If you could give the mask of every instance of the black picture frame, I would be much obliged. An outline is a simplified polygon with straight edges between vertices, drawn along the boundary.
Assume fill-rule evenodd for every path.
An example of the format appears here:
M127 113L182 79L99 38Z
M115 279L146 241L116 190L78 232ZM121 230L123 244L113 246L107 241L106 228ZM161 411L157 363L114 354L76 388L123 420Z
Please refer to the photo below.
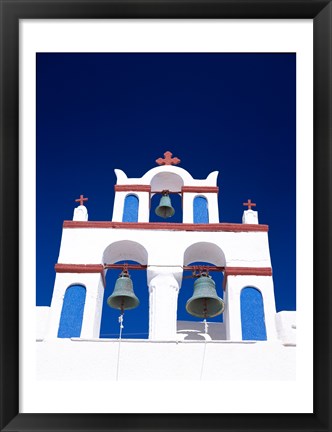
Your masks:
M332 8L331 1L323 0L205 0L61 0L0 0L1 27L1 116L0 120L1 132L1 193L1 253L1 297L0 301L1 333L1 359L0 394L1 414L0 425L1 431L135 431L142 430L183 431L187 430L254 431L331 431L331 347L331 263L331 193L332 83ZM19 200L19 19L65 19L135 18L254 19L313 19L314 29L314 285L314 414L112 414L19 414ZM226 396L220 388L221 401Z

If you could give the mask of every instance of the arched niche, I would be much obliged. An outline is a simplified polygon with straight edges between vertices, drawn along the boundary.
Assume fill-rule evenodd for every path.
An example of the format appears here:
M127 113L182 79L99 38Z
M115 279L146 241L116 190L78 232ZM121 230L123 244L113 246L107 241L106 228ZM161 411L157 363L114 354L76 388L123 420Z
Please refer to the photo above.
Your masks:
M126 260L134 261L142 265L146 265L148 260L148 254L146 249L140 243L128 240L121 240L123 241L118 241L111 244L106 248L103 254L103 263L110 264Z
M198 195L194 198L193 205L193 219L194 223L209 223L209 215L208 202L206 197Z
M60 319L58 333L58 338L63 338L80 337L83 319L84 310L86 295L86 287L80 284L72 285L67 288L65 293Z
M267 340L265 321L264 307L263 298L261 292L257 288L249 286L251 287L246 287L241 290L240 300L241 308L241 316L242 338L244 340Z
M217 266L226 267L226 261L225 256L223 251L220 247L213 243L209 242L198 242L191 245L185 250L184 255L184 265L188 265L194 262L207 262Z
M128 194L125 198L123 213L122 222L137 222L138 220L139 199L135 194Z

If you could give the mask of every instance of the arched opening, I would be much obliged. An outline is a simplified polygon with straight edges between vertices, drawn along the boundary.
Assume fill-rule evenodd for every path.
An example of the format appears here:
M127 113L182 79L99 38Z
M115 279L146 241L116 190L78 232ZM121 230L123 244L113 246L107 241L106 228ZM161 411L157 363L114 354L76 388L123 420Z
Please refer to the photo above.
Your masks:
M145 270L128 270L133 284L133 291L139 300L139 305L133 309L125 310L123 320L122 338L129 339L147 339L149 332L149 296L147 282L147 275ZM112 295L117 280L121 272L121 269L108 269L106 276L106 287L104 295L100 333L100 338L119 338L120 326L119 319L121 312L119 309L114 309L107 304L108 297ZM127 260L125 261L118 261L113 264L138 264L138 261Z
M134 293L138 298L140 303L138 307L125 311L122 334L122 338L139 339L143 339L148 338L149 326L149 296L147 282L147 274L145 270L129 270L133 286ZM127 240L112 243L106 248L103 255L103 262L106 264L138 264L147 265L148 255L146 249L139 243ZM100 338L119 338L119 322L120 310L109 307L107 303L107 298L113 293L115 284L122 269L108 269L106 275L106 286L104 295L100 334Z
M151 199L150 215L149 222L164 222L177 223L181 223L183 219L182 212L182 200L181 195L177 194L171 194L169 195L171 202L172 207L174 208L175 212L173 216L168 218L163 218L159 216L155 213L157 207L159 206L162 195L158 193L153 195Z
M178 320L193 321L202 321L203 318L196 317L187 312L186 307L187 301L191 298L193 294L194 284L197 278L192 276L192 274L190 271L186 271L183 278L179 294L178 305ZM209 275L215 283L215 287L216 293L218 297L223 298L223 272L214 272L210 271ZM195 262L188 264L191 266L195 266L204 268L204 266L211 266L211 263L207 262ZM222 314L215 317L209 317L207 321L218 322L223 322Z
M182 197L181 192L184 182L181 176L177 174L170 172L161 172L153 176L151 180L151 196L150 215L149 222L166 222L179 223L183 221L182 214ZM171 201L171 204L175 211L174 216L167 218L163 218L156 215L155 211L159 204L162 197L162 191L166 190L170 192L169 196Z
M265 340L267 339L265 323L264 308L263 300L261 292L257 289L253 287L246 287L242 289L241 294L240 300L241 304L241 315L242 337L243 340Z
M185 271L183 275L182 283L178 299L177 323L178 333L186 340L200 340L209 339L222 340L226 339L226 335L225 326L223 322L223 314L207 318L208 326L208 335L204 334L204 327L203 318L199 318L192 315L187 312L186 307L187 302L193 295L194 284L196 279L192 277L191 271ZM184 266L188 266L201 267L208 266L225 267L225 257L221 248L213 243L205 242L199 242L190 246L185 250L184 257ZM215 283L215 290L217 296L223 299L223 280L224 276L222 271L210 271L210 275Z
M193 219L194 223L209 223L208 203L206 198L202 196L197 196L194 198L193 207Z
M133 194L130 194L126 196L124 204L124 208L122 222L137 222L138 220L138 214L139 200L137 196Z
M58 332L58 338L63 338L80 337L82 325L85 301L86 297L86 288L81 285L72 285L68 287L65 293L61 314Z

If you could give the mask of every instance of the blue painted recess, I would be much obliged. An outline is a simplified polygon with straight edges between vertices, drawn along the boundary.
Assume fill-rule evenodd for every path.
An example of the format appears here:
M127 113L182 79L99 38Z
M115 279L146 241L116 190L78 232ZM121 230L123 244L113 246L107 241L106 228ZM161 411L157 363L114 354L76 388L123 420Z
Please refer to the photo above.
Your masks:
M123 216L122 221L125 222L137 222L138 220L138 209L139 201L136 195L127 195L125 199Z
M193 205L194 219L194 223L209 223L208 207L206 198L198 196L199 197L195 197Z
M241 314L242 336L242 340L267 340L265 322L263 299L260 291L255 288L251 287L245 287L241 292Z
M60 323L58 333L58 337L61 338L80 337L83 318L84 307L85 303L86 295L86 288L81 285L74 285L67 288L64 298L62 310L60 319Z

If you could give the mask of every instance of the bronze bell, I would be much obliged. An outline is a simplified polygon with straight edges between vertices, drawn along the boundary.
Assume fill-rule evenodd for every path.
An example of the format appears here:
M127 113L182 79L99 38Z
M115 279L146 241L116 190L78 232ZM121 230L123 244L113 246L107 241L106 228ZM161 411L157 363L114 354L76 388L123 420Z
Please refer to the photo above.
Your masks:
M115 284L114 292L107 298L107 303L110 307L121 310L125 310L132 309L136 308L139 304L139 300L134 293L133 288L133 284L127 271L123 271L120 275Z
M163 192L162 190L162 196L159 205L156 209L155 212L159 217L166 218L172 217L174 215L175 211L171 204L171 200L169 196L169 191L164 190Z
M218 296L216 292L215 283L211 277L206 273L202 273L194 283L194 292L192 297L187 301L186 305L186 309L188 313L194 316L202 318L214 317L220 314L224 311L224 301Z

